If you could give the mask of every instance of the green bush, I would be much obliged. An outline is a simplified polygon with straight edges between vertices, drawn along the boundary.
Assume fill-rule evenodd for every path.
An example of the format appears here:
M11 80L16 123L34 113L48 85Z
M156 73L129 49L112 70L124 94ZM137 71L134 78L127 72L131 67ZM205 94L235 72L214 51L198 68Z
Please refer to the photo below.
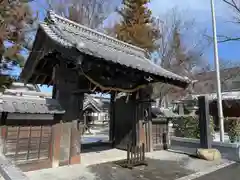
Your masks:
M199 139L200 138L200 134L199 123L198 116L182 116L184 117L180 117L174 118L172 119L173 127L175 131L174 134L178 137L195 138ZM210 130L212 137L214 134L214 122L212 116L210 119Z
M240 139L240 118L230 118L232 119L227 118L225 119L228 123L228 130L227 128L229 138L232 143L237 142L239 142L240 141L239 137Z

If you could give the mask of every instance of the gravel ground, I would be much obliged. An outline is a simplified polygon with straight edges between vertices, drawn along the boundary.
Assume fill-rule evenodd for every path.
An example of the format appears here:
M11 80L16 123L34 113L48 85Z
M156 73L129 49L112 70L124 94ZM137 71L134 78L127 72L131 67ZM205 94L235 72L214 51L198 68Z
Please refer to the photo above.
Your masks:
M121 156L126 157L120 150L111 152L112 151L108 150L97 153L90 153L89 156L85 156L85 165L76 165L64 167L42 170L30 172L26 172L26 175L32 180L40 180L44 179L53 180L138 180L173 180L196 172L203 171L207 169L223 163L227 162L227 160L223 160L218 162L211 162L193 158L186 155L172 152L164 151L158 151L151 153L147 153L146 156L148 160L148 166L143 166L135 168L132 170L118 166L112 161L117 161L116 156L119 156L119 160ZM95 160L94 163L91 161ZM111 157L108 156L111 154Z
M174 180L181 177L188 175L195 172L184 168L184 167L180 164L185 162L179 162L159 160L153 159L147 159L148 166L140 166L132 169L132 170L127 168L123 168L119 166L114 163L106 163L97 165L93 165L89 167L90 171L96 175L96 180L150 180Z

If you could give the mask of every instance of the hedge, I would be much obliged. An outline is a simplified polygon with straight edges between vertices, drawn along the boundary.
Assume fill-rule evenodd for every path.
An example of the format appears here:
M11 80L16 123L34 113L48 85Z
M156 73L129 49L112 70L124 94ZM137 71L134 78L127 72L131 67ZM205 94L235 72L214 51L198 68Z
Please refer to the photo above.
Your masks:
M195 138L200 139L199 119L199 118L197 117L199 116L184 116L180 117L172 118L171 120L173 124L174 131L174 135L178 137ZM214 122L212 116L210 119L210 131L212 136L214 136Z

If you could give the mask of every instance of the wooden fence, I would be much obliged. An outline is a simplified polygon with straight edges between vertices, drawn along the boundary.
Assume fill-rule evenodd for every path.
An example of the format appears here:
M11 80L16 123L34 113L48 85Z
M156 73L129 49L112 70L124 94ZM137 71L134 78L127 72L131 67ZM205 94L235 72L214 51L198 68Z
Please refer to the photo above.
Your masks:
M145 145L144 143L138 146L133 146L130 144L127 145L127 159L125 160L118 161L118 164L123 167L127 168L131 168L130 169L137 166L143 165L147 165L145 157Z
M19 127L6 127L5 130L4 136L3 153L5 156L15 161L15 163L19 164L23 163L27 163L31 161L38 160L36 161L43 160L47 160L49 159L51 149L50 148L51 143L52 131L51 126L31 126L21 127L17 126Z

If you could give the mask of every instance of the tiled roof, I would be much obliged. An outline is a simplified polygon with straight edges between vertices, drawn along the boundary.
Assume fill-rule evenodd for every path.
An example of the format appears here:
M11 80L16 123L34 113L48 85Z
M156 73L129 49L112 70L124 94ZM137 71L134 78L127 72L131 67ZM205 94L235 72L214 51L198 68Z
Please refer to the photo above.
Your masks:
M190 82L188 78L185 78L175 74L155 64L145 57L145 51L138 47L128 44L106 35L98 32L76 23L71 21L56 14L51 11L48 17L48 23L40 23L40 29L42 29L48 37L49 37L56 43L66 48L70 48L76 49L80 52L89 55L103 59L107 61L142 71L155 75L161 78L166 78L166 80L173 80L178 81L184 84L184 86Z
M65 112L61 107L60 105L56 100L48 98L29 97L19 96L3 95L1 96L0 97L0 112L20 113L42 114L62 114Z
M83 110L87 109L89 107L93 106L96 111L100 112L101 110L101 106L102 104L101 103L96 101L92 96L85 94L83 106Z
M86 94L85 93L83 108L83 110L87 109L89 107L93 106L95 110L99 112L109 108L109 104L110 106L109 102L104 102L100 99L98 99L90 95Z

